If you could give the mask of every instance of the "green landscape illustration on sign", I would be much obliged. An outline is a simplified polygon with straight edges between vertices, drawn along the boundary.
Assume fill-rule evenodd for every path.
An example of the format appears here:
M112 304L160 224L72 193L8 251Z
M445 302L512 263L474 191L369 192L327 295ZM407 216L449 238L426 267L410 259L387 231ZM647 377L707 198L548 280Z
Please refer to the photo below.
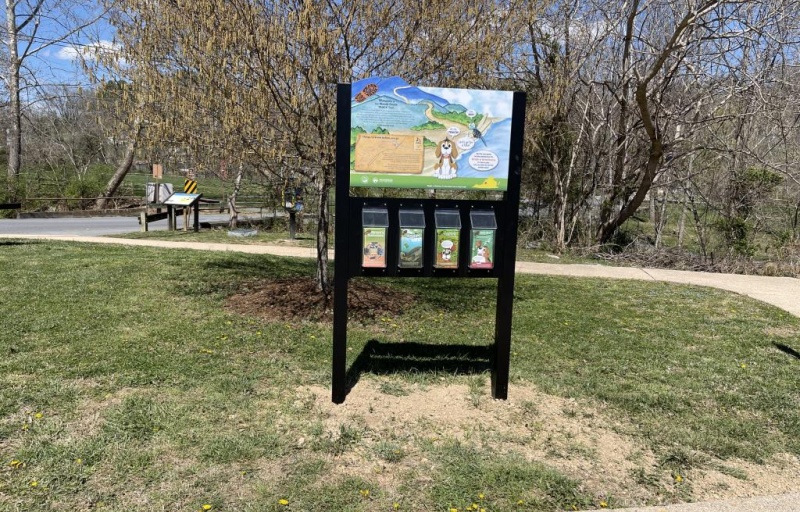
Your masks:
M411 86L399 77L363 79L352 84L351 115L350 187L466 189L503 191L507 189L509 163L513 92L439 88Z

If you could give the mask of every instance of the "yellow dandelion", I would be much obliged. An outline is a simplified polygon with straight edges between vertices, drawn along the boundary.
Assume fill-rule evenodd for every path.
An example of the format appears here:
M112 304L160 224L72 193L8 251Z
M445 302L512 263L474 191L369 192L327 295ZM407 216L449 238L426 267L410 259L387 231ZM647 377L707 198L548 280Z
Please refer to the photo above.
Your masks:
M675 478L675 481L679 483L682 482L683 478L680 474L676 474L674 478Z
M483 500L485 497L484 493L480 493L478 496L479 500Z
M34 488L38 486L38 482L36 480L32 480L29 485Z
M743 369L746 369L747 368L747 364L745 363L741 363L740 367Z
M360 494L364 497L369 497L369 490L367 489L362 489L364 490L360 490Z
M289 503L289 501L285 499L281 499L278 501L279 505L283 506L287 506Z
M36 413L34 417L37 419L41 419L43 417L43 413L39 412L37 413Z
M81 465L83 462L81 458L77 458L75 461L75 462L77 465Z
M19 468L22 466L22 462L20 460L14 459L15 460L11 460L8 465L13 468Z
M456 508L450 508L449 512L458 512L458 509Z
M605 501L601 501L600 503L600 507L602 508L606 508L608 507L608 503Z
M396 502L392 504L394 505L393 506L394 510L398 510L400 506L400 504Z
M23 424L23 426L21 427L23 431L29 429L29 425L27 424Z
M524 501L520 499L519 501L518 499L517 505L524 505Z
M202 510L205 511L211 510L213 508L211 504L205 504L203 505L202 506Z
M478 510L479 507L478 506L476 503L472 503L471 507L470 508L474 510Z

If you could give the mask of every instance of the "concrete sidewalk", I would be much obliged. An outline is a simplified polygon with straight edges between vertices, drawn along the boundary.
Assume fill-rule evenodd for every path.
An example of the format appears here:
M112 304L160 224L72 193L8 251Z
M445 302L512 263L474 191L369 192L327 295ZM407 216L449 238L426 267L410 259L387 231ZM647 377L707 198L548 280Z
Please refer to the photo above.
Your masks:
M726 290L745 295L780 308L800 318L800 279L784 277L770 277L629 267L616 267L601 265L517 262L516 269L518 273L562 276L661 281L712 287ZM0 234L0 238L39 239L97 243L213 251L228 251L255 254L268 254L278 256L312 258L316 258L316 249L273 245L255 245L185 242L81 236L23 235L8 235ZM333 251L329 251L329 258L333 259Z
M619 512L737 512L800 512L800 493L793 493L777 496L769 496L750 498L746 498L724 502L709 502L639 508L619 509L613 509Z
M615 267L599 265L517 262L516 267L518 273L562 276L661 281L712 287L739 293L778 307L800 318L800 280L792 278L754 276L626 267ZM82 236L18 235L0 235L0 239L41 239L108 244L119 244L137 247L154 247L212 251L224 251L292 257L316 258L316 249L283 246L179 242ZM800 512L800 492L782 495L735 499L724 502L712 502L620 509L614 510L629 512ZM334 259L332 250L328 257Z

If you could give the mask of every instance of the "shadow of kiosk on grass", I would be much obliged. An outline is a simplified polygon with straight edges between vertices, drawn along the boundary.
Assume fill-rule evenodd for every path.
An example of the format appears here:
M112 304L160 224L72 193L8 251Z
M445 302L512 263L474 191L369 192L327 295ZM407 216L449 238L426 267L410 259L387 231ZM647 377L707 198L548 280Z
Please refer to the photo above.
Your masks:
M368 342L346 372L345 396L349 394L364 373L371 373L375 375L388 375L402 373L428 373L441 372L451 374L472 375L490 372L492 368L491 359L491 346L478 346L459 344L436 345L413 342L390 343L382 342L373 339Z
M781 351L785 353L798 359L800 359L800 353L795 350L792 348L786 345L778 343L773 343L773 345Z

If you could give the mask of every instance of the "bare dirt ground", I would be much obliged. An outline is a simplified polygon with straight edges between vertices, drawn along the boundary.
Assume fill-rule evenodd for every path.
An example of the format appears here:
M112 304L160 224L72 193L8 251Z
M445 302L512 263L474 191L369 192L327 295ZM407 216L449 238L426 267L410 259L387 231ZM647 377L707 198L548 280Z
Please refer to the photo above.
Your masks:
M333 467L340 476L358 476L377 480L386 489L398 488L404 475L415 472L424 483L425 475L436 471L436 466L419 452L419 442L450 442L457 440L500 453L514 453L552 467L581 483L584 490L601 499L612 495L618 505L628 506L728 499L795 492L800 478L800 459L784 453L761 465L739 460L716 460L699 453L697 467L680 476L658 465L657 456L635 436L635 427L622 421L610 422L601 405L546 395L529 385L511 385L508 401L490 399L488 378L476 395L474 387L463 385L421 386L409 384L403 397L382 391L384 377L371 377L358 382L343 405L331 404L328 388L313 387L298 389L298 396L312 397L330 436L336 436L342 426L361 426L367 433L358 449L343 455ZM374 443L391 438L402 446L405 456L400 462L388 463L374 457Z

